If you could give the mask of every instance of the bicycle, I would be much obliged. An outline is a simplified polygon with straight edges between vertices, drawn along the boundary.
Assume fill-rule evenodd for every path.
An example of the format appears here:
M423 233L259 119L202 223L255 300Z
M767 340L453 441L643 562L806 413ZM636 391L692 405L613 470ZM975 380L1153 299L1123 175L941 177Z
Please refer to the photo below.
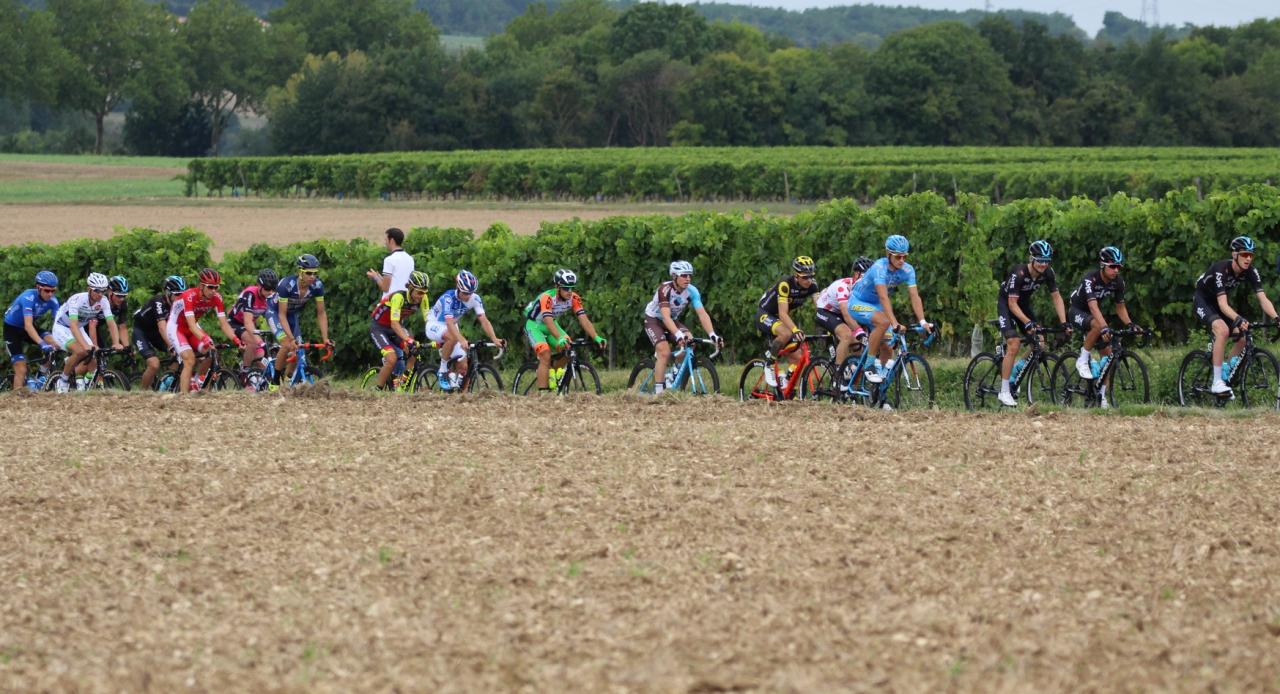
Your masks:
M467 352L468 370L462 374L457 387L445 389L439 387L437 372L428 369L421 370L418 378L414 380L413 387L414 392L437 390L447 393L464 392L472 392L476 389L502 391L503 387L501 376L497 368L487 361L480 358L479 350L497 348L498 352L491 361L499 361L505 353L505 348L488 341L469 342L469 348ZM439 350L440 343L433 341L427 344L433 350ZM446 363L450 370L458 358L452 358Z
M1025 388L1025 402L1029 405L1039 402L1054 403L1053 371L1061 358L1055 351L1064 343L1067 331L1065 327L1050 328L1042 327L1036 330L1036 339L1025 340L1030 347L1030 353L1016 362L1010 374L1010 392L1016 393ZM998 400L1003 362L1008 344L1002 341L993 353L984 351L973 357L966 369L963 382L964 406L970 411L1001 406ZM1056 345L1051 348L1046 347L1040 336L1045 334L1057 334ZM988 321L995 326L999 321Z
M664 377L666 388L672 390L686 390L695 395L719 394L719 378L713 360L721 353L717 342L708 338L696 338L689 341L683 346L672 351ZM627 389L636 389L640 394L653 395L655 383L655 359L649 356L635 366L629 376ZM713 352L705 358L700 358L695 355L695 344L704 344L714 348Z
M46 389L48 383L57 379L65 359L65 353L58 350L51 350L42 358L33 362L28 359L28 366L26 386L30 392L39 392ZM0 392L11 390L14 384L15 373L11 367L0 379Z
M426 378L435 379L434 371L427 369L419 369L418 365L429 363L434 356L433 351L433 343L415 342L411 354L405 354L405 358L397 363L398 374L393 371L384 387L388 390L395 392L413 392L417 390L419 380ZM380 365L369 368L361 378L361 390L374 390L377 376L381 369ZM407 363L409 355L414 357L414 367L409 367ZM399 370L400 364L404 364L404 368Z
M848 357L838 370L828 362L815 362L813 376L806 375L805 380L815 382L814 399L831 399L838 402L850 402L876 408L892 409L907 408L928 408L934 406L936 393L931 366L923 356L911 350L904 333L886 331L885 340L891 347L893 354L881 383L872 383L866 379L866 371L873 367L873 350L864 348L861 354ZM929 347L937 337L936 329L921 342L923 347ZM913 326L908 330L918 333L925 332L921 326Z
M133 347L126 347L120 350L98 348L93 350L90 357L93 361L93 369L85 375L85 389L104 389L129 391L131 387L131 383L125 375L116 370L108 368L108 358L114 355L130 353ZM43 387L45 391L54 392L58 381L58 374L51 372ZM71 387L75 388L74 375Z
M234 343L216 343L205 355L197 355L192 379L193 383L192 391L203 390L219 391L244 386L234 372L222 366L220 351L241 349ZM177 393L180 385L181 360L176 357L163 361L161 373L157 376L154 386L155 391ZM206 359L211 362L199 387L194 386L195 374L200 371L200 363ZM172 366L168 365L172 360Z
M800 360L792 366L778 368L781 359L755 358L748 362L740 375L738 392L740 401L757 400L776 401L811 398L817 389L817 382L813 380L813 364L825 364L830 371L830 363L823 359L812 360L809 343L829 340L828 334L806 335L802 340L793 340L780 351L779 357L798 350L800 354ZM769 384L770 371L773 377L773 384Z
M1185 356L1179 368L1178 381L1179 404L1183 406L1224 407L1237 397L1242 407L1263 406L1271 402L1280 382L1280 361L1269 351L1254 344L1254 331L1280 327L1280 322L1252 323L1247 330L1232 330L1227 340L1244 338L1244 346L1237 358L1225 360L1222 367L1226 372L1223 379L1233 390L1227 394L1213 394L1210 389L1213 381L1212 354L1212 337L1206 350L1193 350ZM1280 404L1280 395L1276 395L1277 403Z
M551 367L548 382L551 389L561 396L576 391L602 394L602 385L597 371L588 361L580 348L589 346L593 343L585 338L576 338L569 342L565 356L567 360L563 367ZM536 372L539 362L535 359L528 359L519 368L513 381L512 394L519 395L526 395L536 387Z
M293 360L294 368L286 380L281 381L291 387L304 384L311 385L324 376L320 370L311 366L307 356L308 350L326 350L320 358L321 363L331 359L333 355L333 347L326 343L298 343Z
M1076 369L1075 357L1068 355L1061 357L1054 369L1052 387L1055 403L1067 407L1102 407L1101 388L1107 385L1107 401L1110 406L1117 407L1126 404L1146 404L1150 402L1150 386L1147 366L1138 354L1124 347L1125 338L1138 337L1142 348L1147 344L1151 333L1145 329L1124 328L1111 331L1111 344L1112 354L1099 360L1092 360L1093 379L1082 379Z

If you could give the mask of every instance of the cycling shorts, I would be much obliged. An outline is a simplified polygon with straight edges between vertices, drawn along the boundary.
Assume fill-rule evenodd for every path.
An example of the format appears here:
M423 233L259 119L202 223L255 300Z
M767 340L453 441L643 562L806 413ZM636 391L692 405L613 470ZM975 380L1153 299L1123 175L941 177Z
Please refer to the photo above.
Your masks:
M757 330L768 338L776 337L778 329L784 326L779 318L763 311L758 311L755 324Z
M74 341L79 341L81 345L87 348L94 344L89 338L81 326L77 335L73 335L70 327L55 323L52 330L52 335L58 347L64 351L69 351L69 345Z
M1006 339L1015 338L1020 338L1026 334L1025 329L1011 313L1005 304L1001 303L998 313L997 326L1002 337ZM1023 312L1032 322L1036 321L1035 314L1023 308Z
M6 323L4 326L4 339L7 351L12 362L23 361L26 359L25 352L26 345L38 345L39 343L32 341L25 328L15 327ZM43 336L50 334L46 331L40 334Z
M158 357L160 353L166 352L167 349L162 338L157 334L147 331L140 325L135 325L132 330L133 343L136 351L143 359L149 359L153 357Z
M662 320L650 317L646 317L643 324L645 334L654 346L662 342L676 342L676 336L669 332ZM673 321L676 325L678 330L687 333L689 332L686 326L678 321Z
M555 339L549 332L544 322L540 320L526 320L525 327L525 333L527 341L536 353L549 349L552 349ZM560 334L564 335L563 329Z
M883 313L883 309L877 304L858 301L851 301L849 305L849 312L856 322L869 332L873 327L873 323L872 319L875 313Z
M1197 318L1202 324L1211 329L1214 322L1221 320L1225 322L1230 329L1232 323L1226 320L1219 311L1216 303L1211 304L1204 299L1199 292L1195 292L1194 297L1193 304L1195 312Z
M370 328L370 336L377 349L384 355L389 352L394 352L400 360L404 358L404 352L401 346L401 339L392 328L373 322Z
M286 335L284 329L283 325L279 319L278 312L269 311L265 314L269 329L275 333L277 341L283 340ZM304 342L299 329L300 312L288 312L286 316L289 329L297 342Z
M816 321L818 325L834 335L838 327L844 324L843 318L839 313L827 311L823 309L817 309L816 314Z

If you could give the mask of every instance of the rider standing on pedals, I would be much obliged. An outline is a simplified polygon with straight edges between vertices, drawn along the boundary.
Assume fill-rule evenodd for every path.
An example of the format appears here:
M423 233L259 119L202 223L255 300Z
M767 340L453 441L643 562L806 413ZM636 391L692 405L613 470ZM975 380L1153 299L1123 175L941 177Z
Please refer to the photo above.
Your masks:
M998 302L998 328L1007 345L1001 368L1001 384L998 399L1002 405L1013 407L1018 405L1010 389L1011 373L1022 343L1021 334L1039 341L1037 333L1039 327L1031 307L1031 295L1042 285L1048 286L1059 321L1069 331L1064 303L1056 282L1056 276L1051 266L1053 249L1047 241L1037 240L1029 245L1029 262L1013 266L999 291Z

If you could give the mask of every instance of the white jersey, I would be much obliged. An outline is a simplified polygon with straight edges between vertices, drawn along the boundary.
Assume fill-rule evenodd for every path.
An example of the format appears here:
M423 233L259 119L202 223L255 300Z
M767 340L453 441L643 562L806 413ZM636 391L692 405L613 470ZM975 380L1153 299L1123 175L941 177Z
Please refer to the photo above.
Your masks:
M387 291L383 293L384 298L392 293L405 289L407 282L415 268L415 259L401 248L389 254L384 260L382 271L382 275L390 277L390 281Z
M427 323L445 324L446 318L452 318L456 321L460 319L470 311L474 311L477 316L484 315L485 311L482 301L479 295L473 292L466 301L462 301L458 298L456 289L449 289L439 297L430 310L427 317Z
M839 306L848 301L854 282L852 278L842 278L835 281L820 293L816 301L817 308L831 313L840 314Z
M114 320L109 301L104 293L97 302L90 302L88 291L73 295L64 303L60 307L54 321L55 325L70 327L70 320L74 319L83 325L91 320L106 319Z

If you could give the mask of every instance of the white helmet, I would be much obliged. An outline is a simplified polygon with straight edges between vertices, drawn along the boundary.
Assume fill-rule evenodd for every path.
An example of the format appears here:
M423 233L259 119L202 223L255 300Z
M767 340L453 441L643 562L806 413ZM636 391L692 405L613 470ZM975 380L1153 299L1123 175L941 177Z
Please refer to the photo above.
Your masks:
M694 271L693 266L688 261L678 260L670 263L669 272L672 277L685 274L692 275Z
M108 277L101 273L94 272L90 274L87 279L87 284L90 289L102 291L106 291L108 287L109 283Z

